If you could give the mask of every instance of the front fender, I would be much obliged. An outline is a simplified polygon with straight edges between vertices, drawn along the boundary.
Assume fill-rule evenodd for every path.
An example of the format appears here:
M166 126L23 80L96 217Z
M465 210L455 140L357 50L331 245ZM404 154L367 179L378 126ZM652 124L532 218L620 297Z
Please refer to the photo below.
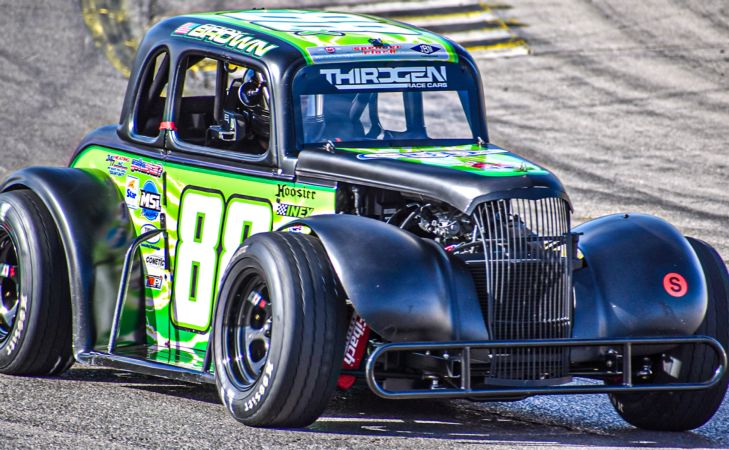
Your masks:
M115 298L124 253L131 243L133 233L127 212L120 194L108 176L100 171L50 167L30 167L12 173L0 187L0 192L22 189L29 189L39 196L54 219L65 252L73 314L73 347L76 355L92 350L96 339L96 322L94 304L107 304Z
M692 335L702 322L707 306L707 288L700 262L686 238L674 227L660 218L642 214L619 214L602 217L574 228L574 232L581 233L579 244L586 266L574 272L575 306L573 336L577 338L608 338L630 336L675 336ZM595 359L598 348L583 351L573 350L573 360L580 361ZM656 352L656 348L644 351Z
M315 216L290 223L283 229L296 225L308 226L321 241L348 297L357 311L374 331L389 341L423 341L482 340L488 338L473 280L461 262L449 256L433 242L418 237L397 227L370 218L342 214Z

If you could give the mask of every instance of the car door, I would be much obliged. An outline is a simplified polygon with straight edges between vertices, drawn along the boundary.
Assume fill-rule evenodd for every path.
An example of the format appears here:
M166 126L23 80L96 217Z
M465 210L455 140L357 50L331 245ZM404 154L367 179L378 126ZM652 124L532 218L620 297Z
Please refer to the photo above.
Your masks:
M298 217L334 212L334 188L297 184L291 178L278 175L270 162L270 127L266 134L249 133L242 137L226 133L252 126L254 114L234 103L240 99L241 79L247 80L258 75L250 75L244 61L233 64L193 55L181 62L178 70L186 73L178 79L185 80L176 94L181 96L175 117L176 129L170 133L171 150L165 163L166 181L164 205L169 239L168 246L171 264L171 276L169 312L170 324L170 345L182 363L198 366L202 363L207 345L218 288L228 263L243 241L253 234L273 230ZM215 113L215 95L225 96L223 112ZM231 124L231 120L248 120L248 123ZM261 106L249 103L250 108Z

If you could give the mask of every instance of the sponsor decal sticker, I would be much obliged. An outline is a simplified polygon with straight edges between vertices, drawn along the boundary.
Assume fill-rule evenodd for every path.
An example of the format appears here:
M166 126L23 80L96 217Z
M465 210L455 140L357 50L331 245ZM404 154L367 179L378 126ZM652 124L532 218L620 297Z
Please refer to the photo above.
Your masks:
M438 151L395 152L385 152L366 154L358 154L357 159L363 160L386 159L400 159L404 158L419 159L445 158L454 157L469 157L473 156L506 153L506 151L502 149L485 149L481 150L460 150Z
M319 35L341 36L350 33L369 35L376 34L392 34L397 36L418 35L422 34L419 30L401 25L393 22L389 22L360 15L321 11L287 11L277 12L273 11L262 13L257 11L251 12L242 11L228 13L224 15L276 31L293 33L300 36Z
M107 154L106 162L108 163L108 171L110 175L117 176L124 176L126 173L129 167L130 158L123 156L117 155Z
M355 67L346 72L339 68L331 69L320 69L320 74L325 77L328 82L341 90L348 90L372 88L396 89L415 88L448 88L446 66L423 66L421 67L373 67L363 68Z
M665 275L663 279L663 286L666 292L670 295L674 297L683 297L687 293L688 289L688 284L685 278L681 275L677 273L673 272Z
M163 257L156 255L149 255L145 257L145 262L149 265L158 268L164 268L165 266L165 260Z
M437 52L441 50L441 48L435 45L424 44L420 44L411 48L411 50L421 53L425 55L430 55Z
M141 227L140 234L140 235L148 232L157 230L157 226L156 228L153 224L145 224ZM161 238L161 234L159 234L144 242L146 243L154 245L155 244L160 243L159 242Z
M284 229L284 231L288 232L306 234L311 234L311 229L305 225L297 224L296 225L292 225Z
M276 214L280 216L297 217L301 218L310 216L314 209L313 207L302 206L290 204L282 203L278 203L276 209Z
M137 209L139 201L139 178L129 175L126 179L125 190L125 201L128 208L133 209Z
M160 290L162 285L162 278L161 276L151 275L146 275L145 278L145 286L154 290Z
M355 313L351 320L346 337L346 345L342 369L349 370L358 369L360 365L367 346L369 335L369 329L365 322L359 315ZM337 383L339 388L345 390L351 388L356 380L355 375L340 375Z
M489 162L485 162L467 161L466 164L471 167L479 169L488 170L495 170L524 171L524 172L528 171L528 167L523 163L507 163Z
M312 200L316 199L316 191L304 188L298 187L294 187L283 184L278 184L276 197L287 198L285 197L291 198L312 199Z
M353 51L360 52L365 55L395 54L402 47L398 45L391 45L387 44L380 46L369 45L363 46L353 46Z
M199 24L192 22L188 22L175 30L171 35L174 36L184 37L203 41L248 55L257 57L261 57L278 46L267 41L245 32L209 23L203 24Z
M131 162L131 169L132 173L137 172L159 178L163 174L163 169L162 165L146 162L140 159L134 158Z
M160 192L154 182L147 180L143 186L141 192L139 205L142 209L142 215L148 220L153 221L157 219L161 210Z

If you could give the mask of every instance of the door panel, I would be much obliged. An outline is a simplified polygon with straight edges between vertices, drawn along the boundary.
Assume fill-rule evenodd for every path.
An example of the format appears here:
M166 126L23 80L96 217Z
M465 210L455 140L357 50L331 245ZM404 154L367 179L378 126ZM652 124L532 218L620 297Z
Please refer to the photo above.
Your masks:
M163 177L164 169L163 160L139 156L132 153L99 146L91 146L85 150L74 160L73 168L94 169L107 173L119 192L130 218L137 237L145 232L160 228L163 214ZM138 259L142 264L141 272L142 280L132 277L129 284L129 289L120 320L120 329L117 343L121 347L129 344L140 343L135 338L141 311L135 310L137 303L133 299L141 296L144 289L144 306L146 345L168 346L170 333L169 315L160 313L169 305L171 280L169 272L165 267L165 243L162 236L158 236L140 246ZM110 329L112 317L95 317L97 328ZM105 290L111 298L103 300L111 305L115 302L118 284L114 284ZM102 349L108 340L108 331L100 330L100 338L96 346ZM96 285L107 281L99 279L97 274Z
M172 275L171 298L166 311L170 318L170 338L172 347L191 349L202 358L208 342L214 304L221 279L230 260L244 239L256 233L274 230L298 217L305 217L316 214L334 213L335 188L299 184L169 163L165 164L166 174L166 207Z

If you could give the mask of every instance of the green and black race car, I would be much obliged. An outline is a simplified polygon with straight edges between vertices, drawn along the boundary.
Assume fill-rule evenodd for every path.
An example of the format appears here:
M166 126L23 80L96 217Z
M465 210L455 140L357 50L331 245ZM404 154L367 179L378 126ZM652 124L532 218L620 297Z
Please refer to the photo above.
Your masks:
M67 168L31 167L12 174L0 187L0 372L10 374L59 374L75 362L218 385L221 400L236 419L253 426L306 426L318 418L336 388L347 389L360 380L384 398L452 398L512 400L540 394L606 392L624 419L643 428L681 430L696 428L712 418L727 389L727 348L729 344L728 274L720 256L704 242L683 236L664 220L638 213L606 216L572 228L570 200L558 178L543 167L488 142L481 77L473 60L460 46L440 36L405 24L362 15L315 11L253 10L187 15L164 20L151 28L138 50L119 125L99 128L82 141Z

